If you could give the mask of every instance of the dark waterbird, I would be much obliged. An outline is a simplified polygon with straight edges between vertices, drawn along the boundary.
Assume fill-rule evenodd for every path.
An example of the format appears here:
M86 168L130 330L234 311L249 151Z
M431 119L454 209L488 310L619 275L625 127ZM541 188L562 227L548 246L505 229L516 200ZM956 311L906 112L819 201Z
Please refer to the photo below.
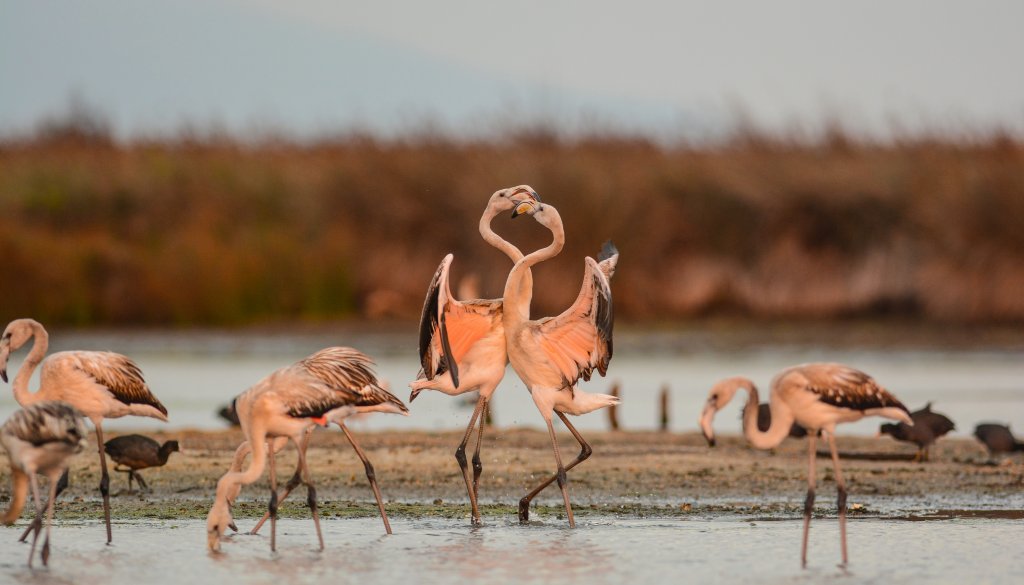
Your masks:
M236 404L234 399L232 402L218 410L218 416L233 426L240 426L238 415L235 408Z
M1003 453L1007 453L1015 451L1024 451L1024 443L1017 441L1011 432L1008 426L992 423L984 423L975 426L974 436L985 445L990 454Z
M160 467L166 464L170 453L179 451L178 441L173 440L167 441L162 445L156 441L143 435L133 434L115 438L106 442L104 446L105 451L116 464L113 470L128 474L128 490L132 492L132 479L136 479L141 489L150 490L137 470L153 467Z
M929 448L936 440L955 429L953 421L944 415L931 410L931 401L922 408L912 413L913 427L904 423L887 423L880 426L879 434L887 434L898 440L913 443L918 446L918 451L915 457L915 461L929 461Z

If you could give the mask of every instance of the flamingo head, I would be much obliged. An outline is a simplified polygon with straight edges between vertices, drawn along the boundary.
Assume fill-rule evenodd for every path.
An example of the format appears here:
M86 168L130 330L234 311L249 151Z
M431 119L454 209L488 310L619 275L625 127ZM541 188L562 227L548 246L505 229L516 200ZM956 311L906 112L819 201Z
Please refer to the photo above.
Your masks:
M714 385L710 391L700 418L699 422L703 435L707 442L709 447L715 447L715 437L712 423L716 413L727 405L733 398L737 390L740 386L736 383L738 379L732 378L718 382Z
M207 521L208 545L210 551L215 552L219 552L221 539L228 528L237 533L237 528L232 517L229 504L226 498L218 497L215 502L209 513Z
M0 377L4 382L8 382L6 368L10 353L22 347L27 341L33 337L35 331L35 327L41 327L38 322L31 319L18 319L9 323L0 337Z
M526 184L497 190L491 197L488 203L488 208L495 214L515 209L522 201L527 201L540 202L540 197L532 187Z

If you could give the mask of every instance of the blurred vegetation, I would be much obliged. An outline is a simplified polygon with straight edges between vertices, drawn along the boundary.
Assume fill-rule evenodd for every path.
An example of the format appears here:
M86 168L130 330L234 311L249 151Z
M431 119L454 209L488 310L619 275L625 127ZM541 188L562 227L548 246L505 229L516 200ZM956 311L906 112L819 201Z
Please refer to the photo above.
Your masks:
M427 283L445 253L455 252L454 277L475 276L483 296L498 296L511 263L479 238L476 223L490 194L498 188L528 182L562 212L568 243L562 255L536 270L535 315L554 314L572 303L581 281L584 255L596 253L604 239L613 238L623 254L613 285L619 317L647 322L724 314L764 318L906 318L942 322L1024 322L1024 144L1005 135L960 140L919 138L882 144L856 140L836 131L813 143L744 131L711 146L667 146L625 134L567 139L535 127L511 131L490 143L425 134L391 141L355 133L301 143L278 139L239 141L227 136L191 134L125 143L111 139L105 123L84 110L71 119L44 124L33 136L0 140L0 310L7 318L31 316L50 324L240 324L275 319L412 318L419 313ZM500 217L494 223L497 232L529 251L547 243L548 233L533 221Z

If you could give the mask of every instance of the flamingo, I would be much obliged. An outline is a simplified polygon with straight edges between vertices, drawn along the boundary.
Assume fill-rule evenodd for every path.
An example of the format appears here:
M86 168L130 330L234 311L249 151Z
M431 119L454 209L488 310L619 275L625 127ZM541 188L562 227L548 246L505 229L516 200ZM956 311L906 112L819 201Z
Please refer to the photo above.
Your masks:
M372 466L345 425L344 419L353 414L367 412L389 412L406 415L409 411L400 400L381 387L372 369L373 362L368 356L352 348L330 346L294 364L277 370L238 396L235 403L245 440L238 448L232 468L218 481L215 500L207 518L208 544L211 551L219 551L221 537L227 528L236 529L229 508L243 485L254 483L262 474L269 458L270 492L268 511L271 522L271 550L276 550L276 523L278 498L274 455L290 440L297 446L300 469L296 474L305 486L321 550L324 545L320 528L315 488L310 479L305 453L310 431L317 425L338 424L362 461L388 534L391 530ZM241 462L251 449L252 459L248 468L241 472Z
M457 300L451 293L448 275L454 255L448 254L442 261L429 285L422 313L419 334L419 348L422 368L418 379L411 383L410 404L424 390L435 390L451 396L478 391L478 397L463 438L455 452L469 494L473 525L479 525L478 484L482 469L480 454L486 416L482 416L494 392L503 378L507 361L502 313L502 299L472 300ZM479 221L479 231L484 240L507 255L514 263L524 256L517 247L498 236L491 228L492 219L503 212L512 210L515 204L512 198L539 201L540 197L529 184L497 190L491 197ZM465 452L466 447L478 417L480 422L473 459L473 474L471 479ZM521 282L523 295L529 296L532 292L532 275L528 269Z
M519 503L520 522L529 520L529 507L533 498L555 480L561 490L570 527L576 527L568 493L567 471L584 461L592 454L592 448L564 415L582 415L620 402L616 396L586 393L574 387L579 379L589 380L595 369L604 376L613 352L612 336L613 324L612 298L608 278L617 264L618 252L610 243L604 247L602 264L590 257L585 258L585 272L582 286L575 303L560 315L536 320L529 319L529 296L523 293L523 281L531 267L558 254L564 245L564 232L560 215L554 206L527 199L517 202L512 217L528 214L552 232L552 243L526 256L515 264L507 279L504 292L505 308L502 315L509 362L529 391L548 428L558 471L524 496ZM577 459L563 466L552 422L553 413L557 415L579 444L581 451Z
M34 339L33 345L13 383L14 397L21 406L26 407L36 402L60 400L69 403L90 420L95 428L101 469L100 491L102 496L108 545L112 542L109 495L109 477L104 450L102 423L105 418L118 418L129 415L150 417L167 422L167 410L149 389L138 366L129 358L118 353L95 351L67 351L55 353L44 360L48 347L48 334L41 324L31 319L19 319L9 323L0 339L0 378L7 382L6 366L11 352L18 350L30 339ZM40 389L33 393L28 390L29 379L41 361ZM67 482L66 473L62 478L56 492L58 496Z
M857 421L866 416L878 416L912 424L909 411L899 400L865 373L844 365L832 363L814 363L791 367L782 371L772 380L770 397L771 425L766 432L757 428L758 390L751 380L741 377L732 377L716 383L711 390L699 421L709 447L715 444L712 422L716 412L729 403L739 389L745 389L750 396L743 412L743 433L754 448L771 449L781 443L796 422L807 430L809 462L808 489L805 501L801 563L806 568L808 536L816 485L815 474L816 442L819 430L828 439L837 485L842 557L843 567L848 563L846 536L846 504L847 492L841 470L835 442L835 427L839 424Z
M12 470L12 494L9 508L0 520L6 525L12 524L20 515L26 500L26 488L30 486L36 507L36 515L28 531L34 531L28 563L31 568L44 512L46 516L45 536L41 552L41 559L44 566L48 564L50 553L50 530L58 481L68 467L68 458L78 453L87 445L86 437L87 432L80 414L74 407L64 402L52 401L40 401L16 412L0 427L0 442L8 452ZM45 475L49 480L49 497L44 507L40 500L36 474Z

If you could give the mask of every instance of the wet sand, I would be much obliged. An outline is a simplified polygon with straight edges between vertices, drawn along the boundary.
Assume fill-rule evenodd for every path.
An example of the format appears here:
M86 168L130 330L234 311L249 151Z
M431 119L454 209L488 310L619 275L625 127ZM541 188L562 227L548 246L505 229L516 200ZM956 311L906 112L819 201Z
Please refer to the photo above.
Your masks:
M800 513L806 486L807 441L788 439L772 453L750 449L741 437L719 436L718 446L710 450L698 433L594 432L585 434L595 450L591 458L569 473L573 503L579 516L612 514L637 517L690 515L749 514L789 517ZM1001 510L1010 515L1024 508L1024 456L991 458L973 439L947 438L932 447L930 463L912 462L915 447L886 438L839 437L852 514L917 516L975 510ZM468 518L466 489L453 454L461 432L359 432L354 431L374 465L391 516ZM236 430L214 432L184 431L152 435L159 440L178 439L184 451L172 455L166 467L141 472L153 491L127 495L125 474L112 472L113 517L120 520L205 518L219 477L226 471L242 435ZM520 429L487 429L480 492L484 515L493 517L513 515L520 496L555 469L547 433ZM371 516L377 514L362 466L341 432L317 430L308 455L324 516ZM70 490L62 497L56 514L59 520L98 519L99 464L91 449L73 459ZM243 490L234 511L237 518L255 517L264 513L269 485L265 478ZM818 460L818 510L823 514L834 513L834 484L830 461L823 450ZM538 514L558 515L560 498L557 488L549 488L538 499ZM282 504L281 516L297 518L306 516L305 493ZM277 458L281 483L291 476L296 458L291 446ZM559 435L563 460L569 461L579 452L570 434ZM0 499L7 503L10 487L7 463L0 458Z

